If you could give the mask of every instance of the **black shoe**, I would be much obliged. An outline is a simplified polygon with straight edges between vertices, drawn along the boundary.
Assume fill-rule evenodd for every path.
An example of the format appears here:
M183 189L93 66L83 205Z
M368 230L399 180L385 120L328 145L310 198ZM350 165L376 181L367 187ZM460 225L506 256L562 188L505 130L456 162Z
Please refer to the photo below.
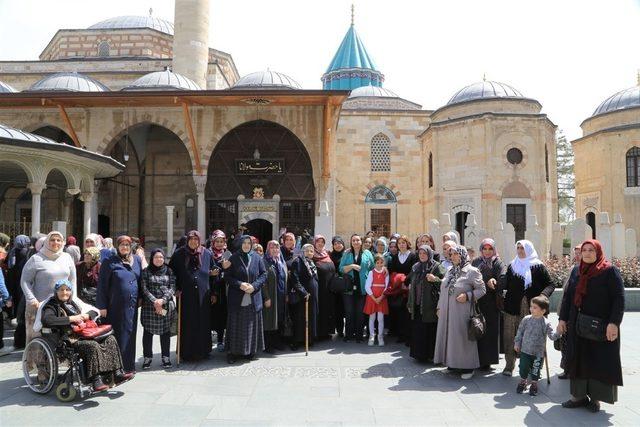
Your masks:
M526 382L527 381L523 380L518 383L516 391L518 394L522 394L524 391L526 387Z
M290 344L290 347L291 351L297 351L299 347L297 344Z
M92 385L94 392L100 392L108 389L109 387L105 384L104 383L100 375L96 375L92 382Z
M586 407L590 412L595 413L599 412L600 410L600 403L592 400L590 402L586 404Z
M129 380L134 377L134 373L126 373L121 369L120 369L114 372L114 380L115 384L119 384Z
M231 353L227 353L227 363L230 364L234 364L236 361L236 356Z
M338 337L342 338L344 337L344 333L342 332L338 332Z
M172 368L172 364L169 357L162 357L162 368L167 369Z
M564 372L556 377L559 377L557 378L563 380L568 379L568 374L565 372Z
M246 360L252 361L257 360L257 358L256 354L252 353L250 354L245 356Z
M538 393L538 389L537 382L533 382L530 386L529 391L529 395L532 396L536 396Z
M585 398L582 399L577 401L571 400L571 399L562 403L562 407L571 409L574 408L583 407L588 405L589 403L589 399L585 397Z
M274 348L268 347L270 348L265 348L264 352L268 354L274 354L275 352Z
M150 369L152 361L152 358L149 358L145 357L143 361L142 368L143 370L147 370Z
M352 341L351 340L350 338L345 336L344 338L343 336L343 341L344 343L348 343Z

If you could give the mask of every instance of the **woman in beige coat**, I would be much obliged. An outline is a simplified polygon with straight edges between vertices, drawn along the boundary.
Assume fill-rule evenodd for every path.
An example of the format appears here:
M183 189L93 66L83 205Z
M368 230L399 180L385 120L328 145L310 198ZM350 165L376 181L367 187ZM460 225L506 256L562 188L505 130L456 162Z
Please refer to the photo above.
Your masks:
M466 249L460 245L450 249L453 266L446 274L442 282L437 312L438 316L438 324L434 360L435 364L442 364L450 369L461 372L463 379L469 379L473 376L474 370L479 367L479 359L477 343L468 339L468 325L472 298L479 299L487 292L481 274L477 268L471 266Z

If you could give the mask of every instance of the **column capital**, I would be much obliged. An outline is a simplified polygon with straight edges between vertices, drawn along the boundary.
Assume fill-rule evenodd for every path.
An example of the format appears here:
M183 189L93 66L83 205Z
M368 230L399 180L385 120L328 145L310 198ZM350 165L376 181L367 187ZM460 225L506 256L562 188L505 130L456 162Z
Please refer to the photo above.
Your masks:
M46 188L46 184L42 183L31 182L33 183L27 183L27 187L33 195L38 194L36 195L41 195L42 191Z
M165 207L167 214L172 214L175 208L175 206L165 206Z
M80 200L86 203L91 202L92 198L93 200L94 194L93 192L82 192L80 196L79 195Z
M194 175L193 177L196 188L197 193L204 193L206 187L207 179L207 175Z

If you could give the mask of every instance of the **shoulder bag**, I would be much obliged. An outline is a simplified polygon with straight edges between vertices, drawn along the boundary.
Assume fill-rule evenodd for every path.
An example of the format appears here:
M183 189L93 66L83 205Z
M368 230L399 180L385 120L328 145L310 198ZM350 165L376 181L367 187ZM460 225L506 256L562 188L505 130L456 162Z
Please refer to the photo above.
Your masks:
M348 291L352 289L352 282L351 275L348 273L341 276L337 274L334 275L329 282L329 290L334 293L339 294L343 294Z
M477 306L477 299L473 295L470 306L470 316L468 324L468 339L471 341L477 341L481 339L484 335L486 331L486 321L484 316L479 310Z
M587 315L579 311L577 317L575 327L577 336L594 341L602 342L606 341L606 329L607 325L604 320L594 316Z

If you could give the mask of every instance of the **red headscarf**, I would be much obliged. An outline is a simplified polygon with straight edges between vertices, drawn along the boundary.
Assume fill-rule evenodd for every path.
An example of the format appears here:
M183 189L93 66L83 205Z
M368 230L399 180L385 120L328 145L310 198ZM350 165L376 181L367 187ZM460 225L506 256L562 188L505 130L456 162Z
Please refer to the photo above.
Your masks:
M227 249L226 235L222 230L216 229L212 234L210 239L211 241L211 246L210 248L213 253L214 257L216 261L222 258L223 255ZM215 242L218 238L224 239L224 245L222 249L216 249Z
M326 238L322 235L319 234L314 237L313 247L314 245L314 250L313 261L316 263L331 263L332 261L330 257L324 247L319 252L316 248L316 244L318 240L322 240L325 245L326 243Z
M574 298L574 306L581 307L583 298L587 293L587 283L590 278L597 276L613 265L606 259L601 245L598 240L593 239L584 241L580 246L581 250L587 244L593 245L596 250L596 258L595 262L589 264L581 260L579 267L579 279Z

